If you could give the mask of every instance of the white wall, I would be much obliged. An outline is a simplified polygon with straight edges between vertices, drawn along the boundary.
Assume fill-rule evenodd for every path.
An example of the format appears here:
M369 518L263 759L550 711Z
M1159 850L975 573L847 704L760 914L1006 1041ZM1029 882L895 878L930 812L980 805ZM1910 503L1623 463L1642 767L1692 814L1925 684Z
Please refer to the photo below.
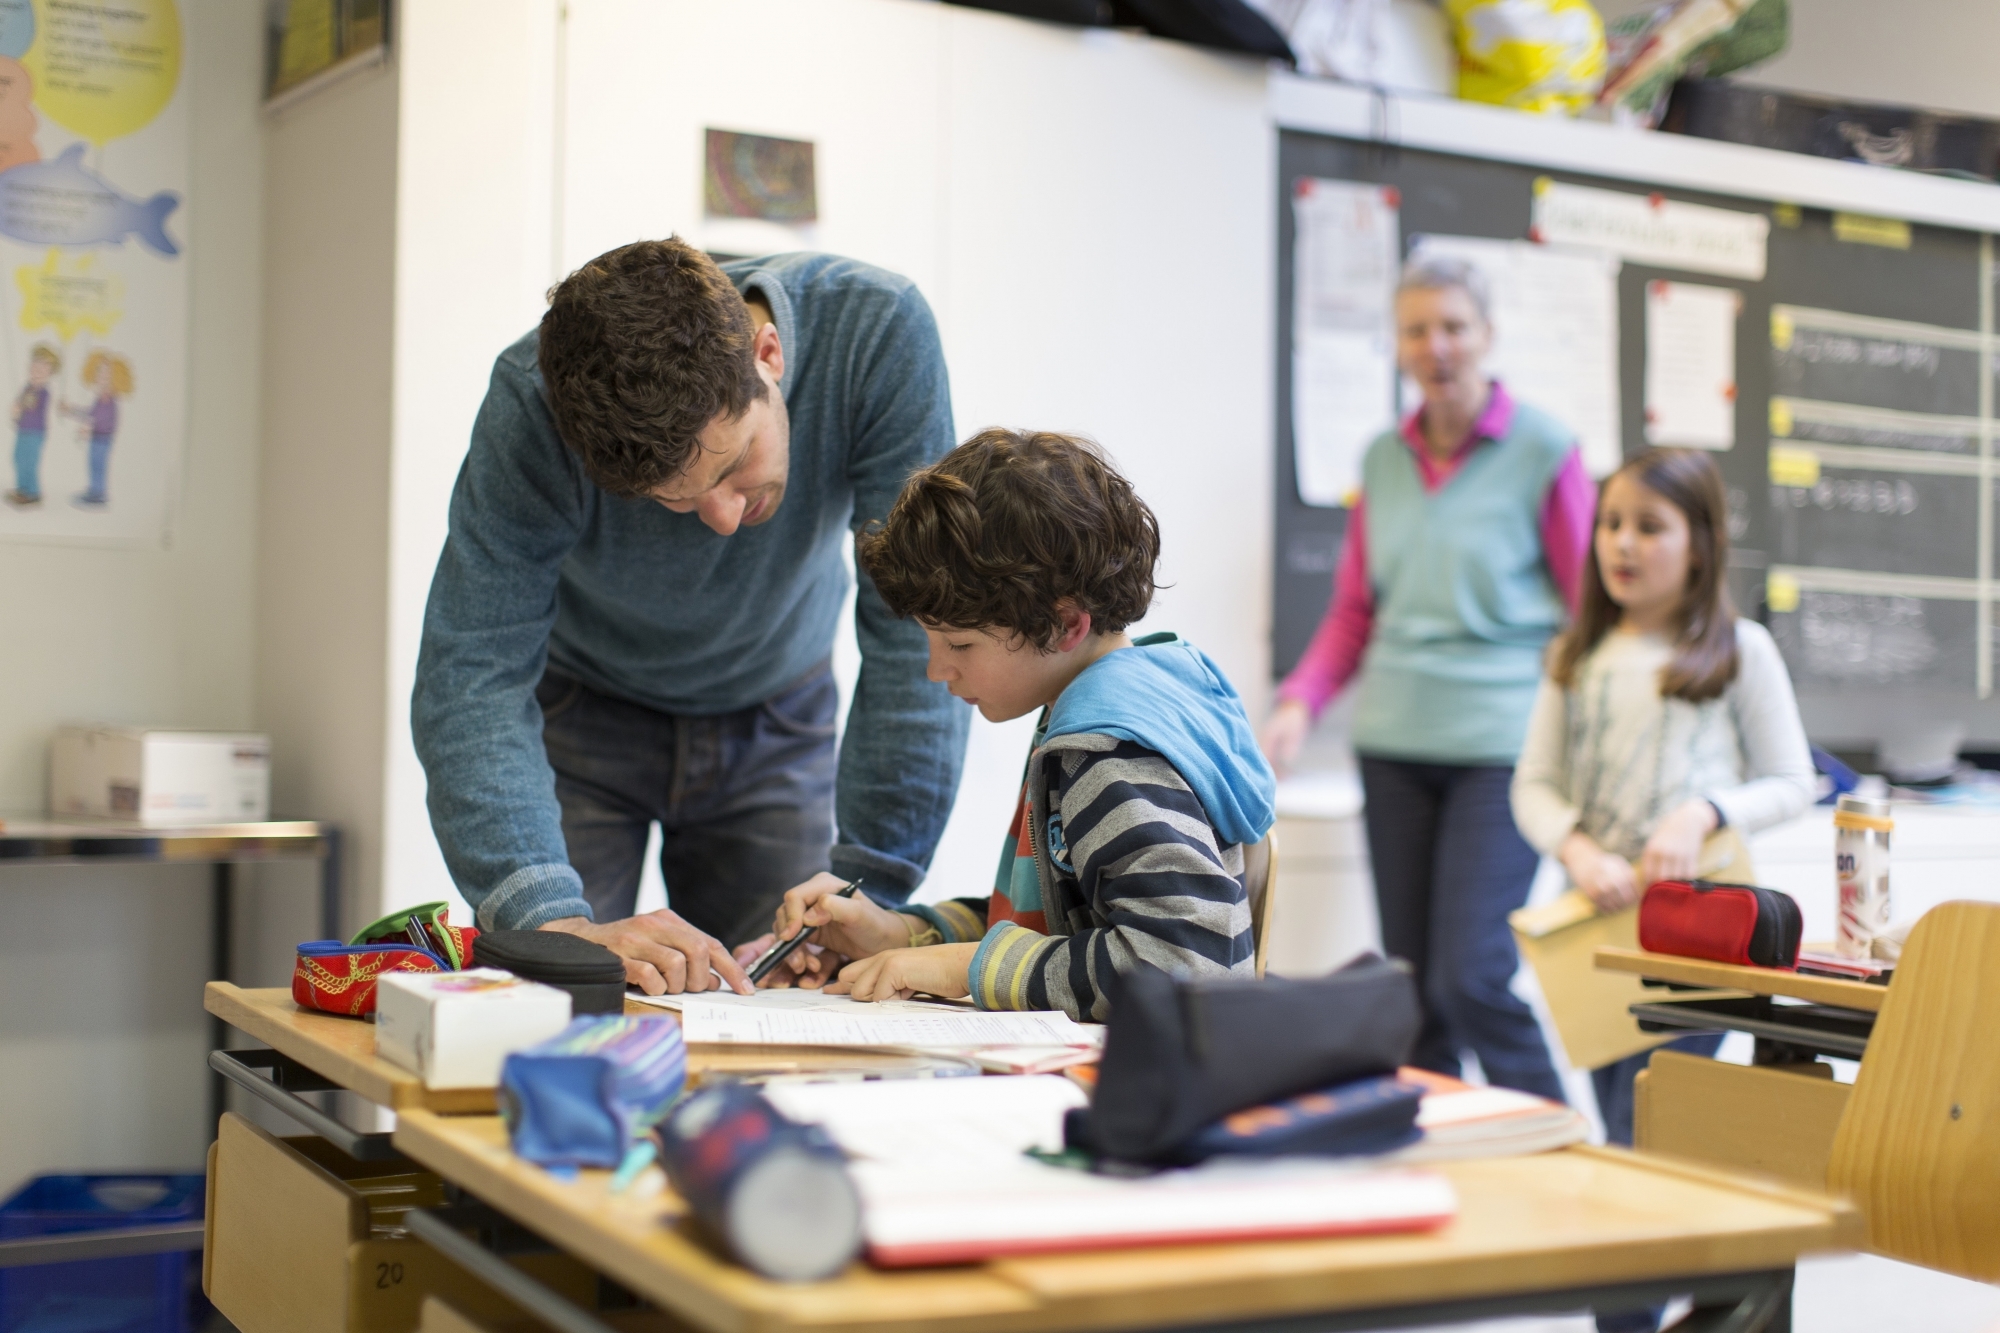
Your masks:
M196 5L185 8L192 156L185 220L191 278L188 442L175 538L168 549L94 549L72 546L0 545L0 795L0 811L43 808L47 737L58 722L79 719L237 729L254 724L252 641L257 495L262 137L256 110L262 71L262 28L247 6ZM208 876L202 867L0 868L0 1194L28 1173L65 1168L198 1167L205 1142L206 1030L198 992L208 967ZM272 872L281 893L310 892L309 872L289 867Z
M1994 53L2000 50L2000 6L1989 0L1917 0L1887 6L1878 0L1791 0L1792 39L1789 48L1772 62L1742 75L1742 81L1837 97L1932 107L2000 118L2000 82L1994 75Z
M340 823L346 833L349 918L366 921L379 897L383 840L383 780L391 685L388 658L393 313L394 309L397 93L393 66L351 76L279 112L267 125L264 204L263 451L258 506L256 665L259 725L273 736L273 810Z
M1787 50L1764 65L1732 77L1744 82L1825 96L1929 107L2000 118L2000 82L1993 77L1993 52L2000 47L2000 7L1989 0L1914 0L1889 6L1880 0L1790 0L1791 40ZM1607 20L1654 7L1658 0L1604 0L1598 5Z
M386 686L383 740L381 907L456 897L432 833L424 802L425 782L409 731L409 701L429 584L446 535L449 498L496 355L538 321L555 274L552 232L556 144L555 87L559 69L556 0L434 0L399 10L397 72L400 94L396 154L393 410L391 415Z

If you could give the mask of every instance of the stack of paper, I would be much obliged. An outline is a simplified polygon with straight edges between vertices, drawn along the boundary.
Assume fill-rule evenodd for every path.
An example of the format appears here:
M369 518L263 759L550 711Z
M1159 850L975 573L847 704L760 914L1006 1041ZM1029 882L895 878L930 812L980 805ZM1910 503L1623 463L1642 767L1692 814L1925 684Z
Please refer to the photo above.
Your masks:
M1377 1160L1408 1164L1520 1155L1549 1151L1587 1140L1589 1122L1574 1108L1516 1090L1493 1087L1477 1087L1429 1071L1407 1068L1398 1071L1399 1078L1422 1084L1426 1089L1416 1121L1425 1134L1421 1141Z
M1025 1077L999 1080L783 1085L765 1092L792 1119L820 1124L851 1156L871 1262L890 1267L969 1262L1001 1255L1097 1248L1416 1230L1439 1226L1455 1215L1457 1199L1448 1181L1428 1173L1314 1159L1214 1163L1138 1179L1118 1178L1044 1164L1022 1154L1061 1147L1063 1113L1086 1102L1082 1090L1063 1077Z
M813 989L764 989L749 997L723 992L631 998L681 1012L685 1040L691 1044L739 1044L876 1048L965 1057L992 1071L1010 1073L1046 1072L1095 1058L1102 1044L1103 1027L1076 1023L1060 1011L986 1012L952 1002L911 1000L867 1003Z

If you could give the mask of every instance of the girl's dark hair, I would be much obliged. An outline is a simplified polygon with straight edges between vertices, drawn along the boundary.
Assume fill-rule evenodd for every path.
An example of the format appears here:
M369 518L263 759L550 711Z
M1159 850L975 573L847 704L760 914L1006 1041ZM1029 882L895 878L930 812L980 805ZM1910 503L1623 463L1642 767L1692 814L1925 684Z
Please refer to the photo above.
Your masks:
M1046 652L1063 634L1059 603L1067 599L1092 616L1093 630L1116 633L1145 615L1153 594L1160 533L1153 513L1090 441L1064 434L995 429L982 432L909 479L884 521L871 525L857 540L857 560L893 613L945 628L1012 631Z
M1738 675L1739 655L1735 628L1736 612L1724 579L1728 556L1727 499L1720 474L1709 454L1701 450L1652 448L1625 463L1614 476L1628 475L1681 510L1690 528L1690 569L1680 608L1675 658L1661 671L1661 696L1697 703L1719 697ZM1576 619L1554 643L1550 661L1550 676L1565 689L1573 685L1578 665L1618 623L1623 611L1606 590L1596 557L1594 533L1590 557L1585 563L1581 605Z

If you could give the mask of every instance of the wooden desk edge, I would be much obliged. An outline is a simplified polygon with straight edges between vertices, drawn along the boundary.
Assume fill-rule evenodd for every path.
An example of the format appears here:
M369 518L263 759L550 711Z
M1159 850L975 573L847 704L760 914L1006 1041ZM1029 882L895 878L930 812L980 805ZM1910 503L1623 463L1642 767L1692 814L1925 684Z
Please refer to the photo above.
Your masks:
M493 1089L428 1090L416 1076L385 1066L374 1055L365 1060L321 1043L282 1019L301 1016L300 1010L276 1011L258 1006L249 997L252 993L227 982L209 981L204 988L204 1009L210 1014L364 1099L399 1112L419 1108L451 1112L492 1112L496 1103ZM357 1021L329 1015L309 1015L324 1022L345 1024Z
M1765 995L1780 996L1856 1010L1878 1013L1887 996L1889 987L1832 978L1824 978L1771 969L1742 966L1606 946L1597 949L1593 958L1597 969L1634 974L1648 979L1698 986L1730 989Z
M829 1284L790 1285L767 1280L684 1239L664 1226L656 1235L658 1243L684 1249L678 1266L627 1236L594 1229L567 1209L543 1205L534 1183L508 1170L492 1176L470 1147L441 1132L450 1117L419 1109L399 1114L393 1142L405 1154L618 1281L690 1323L721 1333L757 1333L761 1330L814 1330L818 1333L866 1333L883 1325L880 1306L870 1307L866 1292L839 1291L846 1277ZM931 1325L969 1331L1046 1325L1051 1314L1036 1296L997 1272L948 1268L919 1276L937 1308L931 1318L896 1319L894 1327L915 1330ZM865 1267L859 1269L862 1283L879 1283L884 1277ZM898 1273L887 1280L903 1284L911 1280Z
M1640 1151L1609 1145L1575 1145L1568 1151L1642 1167L1666 1175L1671 1175L1826 1212L1831 1220L1832 1232L1825 1250L1858 1250L1866 1247L1866 1220L1856 1204L1844 1197L1816 1190L1774 1177L1733 1170L1670 1155Z
M886 1327L917 1329L1112 1329L1156 1326L1161 1317L1136 1318L1130 1306L1134 1292L1064 1291L1013 1271L1020 1263L1002 1260L984 1269L943 1271L950 1284L929 1295L956 1297L926 1318L896 1318L872 1303L869 1290L799 1289L770 1284L692 1246L680 1259L654 1252L654 1244L597 1228L572 1200L554 1207L534 1178L492 1163L490 1152L451 1129L454 1118L417 1110L399 1117L395 1143L406 1154L612 1276L707 1329L723 1333L787 1330L839 1331ZM1804 1212L1793 1228L1794 1254L1859 1247L1860 1218L1850 1204L1784 1184L1623 1150L1569 1149L1632 1170L1692 1182ZM1351 1291L1352 1300L1322 1306L1281 1299L1240 1312L1243 1319L1279 1318L1325 1310L1370 1308L1376 1300ZM1259 1275L1253 1263L1242 1276L1263 1286L1313 1287L1322 1301L1327 1275L1273 1272ZM1518 1284L1485 1270L1472 1291L1442 1293L1455 1296L1540 1290L1540 1283ZM1046 1256L1059 1261L1099 1258L1115 1263L1126 1255L1110 1251L1101 1256ZM1195 1293L1195 1307L1216 1300L1214 1293ZM1470 1262L1473 1270L1492 1269L1491 1259ZM906 1284L916 1275L894 1274L888 1280ZM1209 1309L1204 1317L1226 1317L1226 1310ZM1402 1304L1407 1297L1389 1296L1382 1304ZM1189 1293L1173 1292L1169 1301L1186 1300Z

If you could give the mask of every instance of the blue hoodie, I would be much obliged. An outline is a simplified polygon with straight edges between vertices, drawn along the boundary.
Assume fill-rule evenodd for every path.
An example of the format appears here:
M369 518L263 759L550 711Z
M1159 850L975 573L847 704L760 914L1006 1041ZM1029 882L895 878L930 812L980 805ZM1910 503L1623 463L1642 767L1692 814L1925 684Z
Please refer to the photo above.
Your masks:
M1256 744L1241 698L1214 662L1193 645L1168 632L1138 638L1130 648L1110 652L1079 674L1052 706L1046 738L1086 734L1106 735L1138 743L1161 754L1193 789L1221 843L1253 844L1263 839L1274 821L1275 775Z

